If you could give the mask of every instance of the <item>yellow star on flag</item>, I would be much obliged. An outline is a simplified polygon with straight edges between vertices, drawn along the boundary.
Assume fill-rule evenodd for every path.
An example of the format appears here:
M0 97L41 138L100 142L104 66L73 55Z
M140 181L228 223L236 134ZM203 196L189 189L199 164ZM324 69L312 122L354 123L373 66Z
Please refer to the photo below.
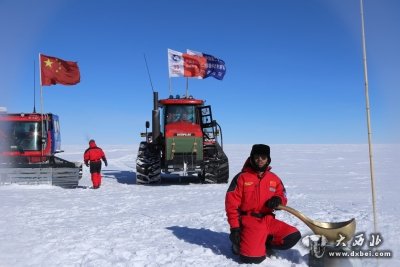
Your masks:
M52 62L48 57L46 61L44 61L46 67L47 67L51 68L53 63L55 62Z

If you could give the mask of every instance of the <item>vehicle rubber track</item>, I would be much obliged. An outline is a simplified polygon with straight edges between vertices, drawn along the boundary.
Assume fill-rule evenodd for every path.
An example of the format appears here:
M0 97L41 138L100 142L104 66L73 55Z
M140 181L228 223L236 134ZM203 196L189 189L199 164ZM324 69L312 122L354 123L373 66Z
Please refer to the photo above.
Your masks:
M203 183L228 183L229 177L229 164L228 159L226 155L223 151L220 145L216 142L215 146L206 148L206 151L209 151L210 153L205 152L204 167L203 171L201 177ZM206 155L209 154L209 156ZM216 149L216 154L215 152Z
M139 146L138 153L136 161L136 184L144 184L159 183L161 180L161 162L160 153L158 149L150 144L146 142L141 142Z
M82 176L82 163L76 162L72 162L53 156L41 163L29 163L21 161L19 162L12 162L0 160L0 185L7 184L47 184L67 188L75 188L77 187Z

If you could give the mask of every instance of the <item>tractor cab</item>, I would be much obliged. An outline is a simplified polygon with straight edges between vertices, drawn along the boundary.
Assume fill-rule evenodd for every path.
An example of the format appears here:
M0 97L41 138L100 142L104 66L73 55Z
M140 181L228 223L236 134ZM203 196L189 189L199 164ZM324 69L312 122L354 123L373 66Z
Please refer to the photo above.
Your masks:
M161 121L161 128L160 130L164 137L173 135L178 136L196 136L200 137L203 136L206 143L214 143L220 132L215 128L217 122L213 121L212 115L211 106L204 106L204 101L202 100L195 99L191 96L188 98L180 98L178 95L175 99L171 96L167 99L159 100L159 104L162 110Z
M46 161L48 157L53 156L55 153L60 152L61 140L60 136L58 116L50 113L41 115L37 113L19 113L15 114L0 114L0 136L1 142L0 153L3 157L14 158L14 161L19 162L35 163L41 161Z
M198 107L202 106L204 102L201 100L193 99L192 97L188 98L173 98L171 95L170 98L160 100L159 104L162 110L161 123L161 132L166 136L175 135L179 133L183 134L186 131L191 131L197 134L201 133L200 122L198 112Z
M195 110L196 106L192 105L176 105L172 104L170 105L166 105L165 108L165 125L178 122L194 123L198 122L196 121L196 117Z
M34 113L0 113L0 185L16 183L19 184L50 184L63 187L77 187L82 175L82 163L78 162L71 162L55 156L55 154L61 152L61 143L59 117L51 113L44 114Z
M41 122L36 122L28 121L30 122L12 121L6 122L2 121L0 128L3 128L2 134L8 138L7 142L8 144L9 151L36 151L41 150L41 140L40 136L41 130ZM6 147L3 147L3 151L6 150Z

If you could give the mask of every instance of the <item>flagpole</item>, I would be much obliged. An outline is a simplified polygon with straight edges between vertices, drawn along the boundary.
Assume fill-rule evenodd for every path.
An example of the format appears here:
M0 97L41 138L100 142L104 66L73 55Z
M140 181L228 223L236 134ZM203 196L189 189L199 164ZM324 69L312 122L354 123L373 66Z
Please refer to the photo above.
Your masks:
M41 55L39 52L39 61L40 85L40 104L41 122L41 155L43 160L44 152L44 141L43 143L44 137L44 128L43 111L43 94L42 85L41 60Z
M375 187L374 174L374 170L372 144L372 135L370 117L370 111L368 83L367 59L366 50L365 32L364 17L364 9L363 0L360 0L361 17L362 35L363 60L364 74L365 95L366 99L366 110L367 120L368 136L369 158L370 166L371 188L372 195L373 215L374 231L377 232L376 206Z
M188 76L186 79L186 98L188 98Z
M172 95L172 86L171 77L169 77L169 95Z
M33 83L33 98L34 102L33 113L36 113L36 77L35 79L36 73L35 69L36 67L36 63L34 59L33 64L33 72L34 76Z
M169 94L171 97L172 93L172 89L171 74L171 69L169 55L170 57L170 49L166 50L169 52L167 52L168 64L168 69L169 85Z

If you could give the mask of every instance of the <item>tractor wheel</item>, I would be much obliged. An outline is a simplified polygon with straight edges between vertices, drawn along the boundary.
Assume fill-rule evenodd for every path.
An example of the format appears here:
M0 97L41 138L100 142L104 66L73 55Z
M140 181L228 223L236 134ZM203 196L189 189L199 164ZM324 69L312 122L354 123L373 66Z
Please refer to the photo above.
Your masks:
M144 184L157 183L161 181L161 160L160 151L154 146L146 142L141 142L140 144L136 161L136 184Z
M211 157L207 158L204 163L204 167L200 177L203 183L228 183L229 177L229 164L228 159L224 152L223 152L221 147L217 144L216 151L219 152Z

